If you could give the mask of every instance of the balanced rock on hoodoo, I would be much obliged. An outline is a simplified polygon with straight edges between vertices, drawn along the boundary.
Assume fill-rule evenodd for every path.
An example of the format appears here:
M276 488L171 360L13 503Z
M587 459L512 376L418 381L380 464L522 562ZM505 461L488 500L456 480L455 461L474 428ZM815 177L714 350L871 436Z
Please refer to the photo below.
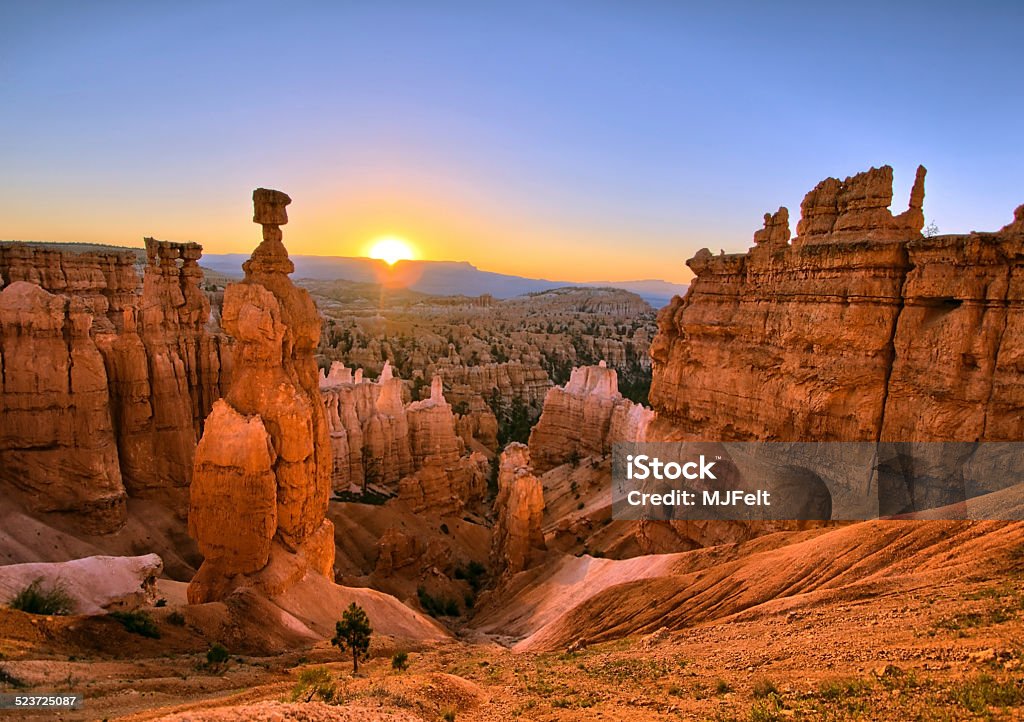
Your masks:
M208 418L197 450L190 500L189 529L206 558L188 590L190 603L220 600L236 588L256 586L271 595L282 593L290 580L299 580L307 569L333 579L333 525L325 519L330 490L331 449L313 354L319 340L320 324L318 312L307 292L294 286L288 276L293 268L281 239L280 225L287 222L288 195L262 188L254 192L255 221L263 225L263 241L243 267L246 279L225 290L222 318L224 328L235 340L232 386Z

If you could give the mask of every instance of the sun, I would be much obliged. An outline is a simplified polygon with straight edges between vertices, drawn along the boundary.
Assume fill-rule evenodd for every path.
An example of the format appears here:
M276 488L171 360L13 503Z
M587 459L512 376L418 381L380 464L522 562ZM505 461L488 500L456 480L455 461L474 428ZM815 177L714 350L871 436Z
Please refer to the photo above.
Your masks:
M393 236L387 236L379 239L375 241L367 254L369 258L381 260L385 261L388 265L392 265L401 260L411 260L415 258L415 254L410 244L401 238Z

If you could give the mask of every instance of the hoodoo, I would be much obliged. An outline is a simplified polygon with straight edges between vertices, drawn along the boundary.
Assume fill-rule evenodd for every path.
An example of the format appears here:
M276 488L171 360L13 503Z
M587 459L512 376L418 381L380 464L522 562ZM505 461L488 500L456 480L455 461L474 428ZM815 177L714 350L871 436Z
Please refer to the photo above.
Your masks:
M288 276L294 268L282 242L281 226L287 222L286 208L291 198L277 190L258 189L254 192L255 222L263 226L263 241L244 265L245 279L226 288L222 313L224 329L235 341L233 381L224 398L214 406L197 449L190 502L189 530L206 558L187 591L190 603L220 600L236 588L254 586L276 595L310 570L333 580L334 545L332 524L325 518L330 491L331 450L313 353L320 336L320 319L309 293L294 286Z

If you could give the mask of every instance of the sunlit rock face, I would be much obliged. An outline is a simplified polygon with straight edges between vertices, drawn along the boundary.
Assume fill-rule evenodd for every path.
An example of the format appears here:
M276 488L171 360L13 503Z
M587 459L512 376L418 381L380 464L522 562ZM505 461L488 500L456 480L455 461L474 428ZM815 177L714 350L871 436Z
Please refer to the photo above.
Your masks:
M493 567L499 574L508 576L528 568L542 556L546 549L542 527L544 508L543 486L539 478L534 474L528 447L518 442L507 445L500 458L498 485L498 493L494 503L494 511L496 519L492 540L491 562Z
M108 381L101 355L90 333L93 318L80 299L49 293L31 282L16 281L0 291L0 353L3 369L3 407L0 416L0 472L4 481L31 495L36 510L68 512L78 515L87 530L101 532L117 529L125 522L126 498L118 462L117 445L110 415Z
M706 248L687 262L697 276L685 297L678 297L659 314L659 332L650 349L655 364L649 402L658 414L648 431L648 439L769 440L1010 440L1024 438L1024 377L1022 327L1024 316L1024 231L1019 208L1013 222L997 232L923 237L924 168L918 170L906 213L890 213L892 170L885 166L843 180L826 179L805 197L795 239L788 243L788 213L769 214L749 253L713 256Z
M486 494L489 461L482 453L467 451L465 438L459 433L459 420L445 398L442 377L434 376L428 399L404 404L402 384L386 363L378 381L363 379L360 370L354 372L336 361L326 374L321 371L320 386L326 410L333 461L332 484L338 493L373 483L397 491L399 499L409 503L415 511L429 511L439 514L453 514L482 502Z
M160 499L183 513L195 447L202 422L226 379L224 357L229 355L217 332L209 328L210 306L200 287L199 246L146 239L146 262L142 280L135 270L135 252L73 252L20 243L0 243L0 279L5 287L0 314L0 354L4 370L0 402L0 481L27 493L26 504L37 512L65 512L84 532L103 533L118 529L124 524L126 495Z
M542 415L530 434L529 447L534 467L540 473L570 461L589 456L601 456L610 453L612 443L642 440L653 415L652 411L622 397L618 390L616 371L602 361L599 365L575 368L564 387L554 387L546 395Z
M294 286L288 276L293 268L282 241L280 225L288 221L285 208L291 199L279 191L260 189L254 192L255 221L263 226L263 241L243 267L246 278L225 290L222 318L224 329L234 340L233 383L211 414L196 454L189 513L189 530L206 558L188 589L190 603L219 600L241 586L258 586L269 595L278 594L310 570L333 579L333 525L325 518L330 491L331 447L313 352L319 339L320 327L318 312L307 292Z
M202 248L195 243L173 243L146 238L147 262L138 310L126 314L122 332L112 339L105 354L110 372L113 415L119 438L119 451L124 482L130 495L165 498L183 506L191 478L195 449L202 424L227 381L222 356L230 355L219 334L209 330L210 302L199 286L203 276L198 264Z

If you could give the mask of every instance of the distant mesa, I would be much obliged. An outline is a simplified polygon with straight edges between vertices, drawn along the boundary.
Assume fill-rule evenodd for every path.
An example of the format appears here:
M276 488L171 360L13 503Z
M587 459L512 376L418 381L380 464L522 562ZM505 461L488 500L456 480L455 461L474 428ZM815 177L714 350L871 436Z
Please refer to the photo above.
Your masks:
M384 260L355 257L294 255L289 256L295 266L294 277L298 279L327 280L340 280L375 284L389 279L387 284L433 295L460 295L475 296L486 294L502 299L564 287L609 287L632 291L656 308L666 306L673 296L686 294L687 286L654 279L616 282L610 281L597 281L581 283L529 278L480 270L468 262L409 260L399 260L390 267ZM248 257L244 254L204 254L203 266L222 273L237 276L240 264Z

